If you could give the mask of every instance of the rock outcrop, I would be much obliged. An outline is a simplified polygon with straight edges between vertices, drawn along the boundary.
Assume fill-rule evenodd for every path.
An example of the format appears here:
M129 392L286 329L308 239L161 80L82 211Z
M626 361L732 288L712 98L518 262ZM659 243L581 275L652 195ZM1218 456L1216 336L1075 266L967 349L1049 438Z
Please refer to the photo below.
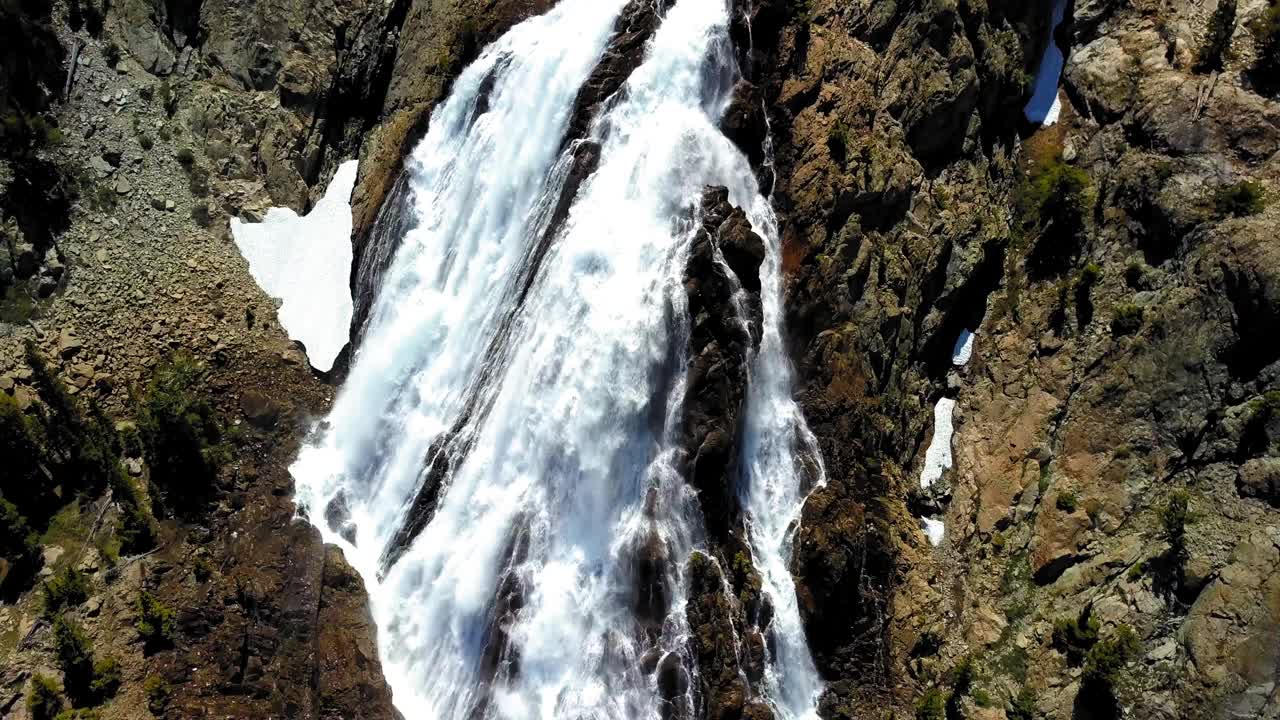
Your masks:
M1278 702L1266 681L1276 666L1266 644L1275 612L1266 594L1274 489L1274 328L1273 205L1255 199L1276 178L1276 102L1250 84L1253 47L1247 31L1235 32L1233 56L1222 73L1198 75L1192 70L1210 15L1188 3L1142 8L1102 3L1072 3L1056 40L1068 51L1059 124L1029 128L1020 112L1048 33L1049 5L1004 3L844 4L818 0L804 5L751 2L735 30L747 78L726 122L737 143L750 145L754 95L762 95L774 133L774 204L781 210L789 321L804 410L821 448L830 483L809 496L796 538L794 573L816 662L829 683L824 714L857 718L888 701L907 711L931 689L953 713L979 712L976 689L1012 714L1014 697L1038 717L1079 714L1097 683L1052 643L1053 626L1086 604L1098 609L1103 639L1135 634L1139 666L1114 671L1115 703L1147 717L1268 716ZM934 399L956 399L955 467L926 493L917 488ZM927 549L913 515L944 508L947 538L941 551ZM961 369L950 361L960 331L978 331L974 360ZM1209 631L1208 607L1231 623ZM1242 27L1261 7L1240 11ZM1256 673L1238 663L1252 652ZM1177 680L1156 684L1151 669Z
M85 574L89 598L66 614L83 629L97 656L118 660L120 689L102 711L104 717L201 717L396 718L376 650L376 636L361 581L313 528L297 518L287 469L310 418L323 412L333 391L312 375L275 320L272 301L255 286L226 232L228 217L283 204L302 211L349 144L326 125L336 103L332 87L351 57L350 33L375 12L382 23L383 3L121 2L73 1L54 3L8 3L0 11L6 42L0 56L0 236L0 394L29 415L43 402L22 354L27 339L50 361L80 408L113 415L132 444L119 464L130 483L145 485L152 470L137 454L136 403L158 363L179 347L201 361L212 404L236 437L208 502L164 522L151 549L125 557L113 530L127 505L119 492L83 497L60 510L45 575L76 568ZM47 674L56 666L50 621L43 619L40 589L29 584L0 615L0 715L27 718L24 701L35 672ZM143 593L168 614L162 642L142 641L139 628ZM33 531L46 533L47 517Z
M698 493L709 534L720 543L728 543L731 534L740 531L741 515L735 484L738 450L739 421L746 394L750 363L760 340L759 268L764 256L763 240L752 231L743 211L728 204L728 192L723 188L707 188L700 203L702 223L692 243L685 271L685 286L691 330L688 351L687 390L682 424L687 461L685 476ZM740 288L747 292L747 317L740 317L733 298Z
M743 210L730 204L725 187L707 187L697 206L699 223L686 260L684 283L690 329L687 346L686 387L682 426L683 475L697 493L710 543L709 554L697 551L683 563L689 601L685 612L692 632L689 644L693 668L682 667L675 655L668 656L671 667L659 668L659 683L674 674L698 679L691 705L683 692L666 694L673 717L742 718L770 720L774 715L760 696L764 641L771 615L760 592L760 579L752 564L737 486L742 412L749 384L750 366L761 339L760 268L765 256L764 240L754 232ZM736 637L755 650L739 654Z

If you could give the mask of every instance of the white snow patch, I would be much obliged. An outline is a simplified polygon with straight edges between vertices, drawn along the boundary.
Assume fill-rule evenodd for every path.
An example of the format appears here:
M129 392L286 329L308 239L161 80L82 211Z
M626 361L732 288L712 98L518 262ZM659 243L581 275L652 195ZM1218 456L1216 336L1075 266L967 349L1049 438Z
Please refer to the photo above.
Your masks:
M955 404L955 399L943 397L938 400L934 413L934 431L926 453L920 480L922 488L928 488L941 477L944 471L952 466L952 457L951 442L953 433L952 416Z
M932 545L936 547L940 545L943 539L945 532L945 526L942 521L926 517L920 518L924 531Z
M287 208L270 208L262 223L248 223L232 218L231 229L236 245L249 264L251 274L266 293L283 301L277 317L289 336L305 345L311 365L322 372L330 370L337 356L348 341L353 305L349 284L352 255L351 237L352 219L350 200L357 174L357 160L350 160L340 165L324 196L304 218Z
M1061 107L1059 95L1059 85L1065 61L1064 55L1056 40L1055 33L1064 18L1067 0L1055 0L1050 31L1050 38L1036 73L1034 94L1024 109L1024 113L1029 121L1045 126L1054 124L1058 119Z
M958 367L962 367L968 363L972 356L974 340L974 333L967 329L963 329L960 334L953 348L952 361L954 366Z

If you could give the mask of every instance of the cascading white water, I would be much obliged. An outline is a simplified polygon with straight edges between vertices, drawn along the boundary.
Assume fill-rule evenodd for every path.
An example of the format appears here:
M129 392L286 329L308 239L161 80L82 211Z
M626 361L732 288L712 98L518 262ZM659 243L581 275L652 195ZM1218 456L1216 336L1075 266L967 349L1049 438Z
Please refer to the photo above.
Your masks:
M673 467L688 329L682 280L697 201L705 184L725 185L766 242L768 255L762 268L764 336L752 366L740 484L756 562L774 604L773 659L763 688L782 718L812 717L821 685L809 656L786 563L790 526L803 498L795 451L812 441L790 396L791 377L781 338L780 265L776 223L744 157L716 128L735 79L725 0L679 0L668 12L618 98L590 127L601 154L525 292L523 272L558 199L570 156L560 152L576 92L600 57L625 0L562 0L550 13L515 26L461 74L408 165L417 226L403 239L384 278L350 374L328 419L319 427L293 467L300 504L317 521L340 495L358 535L353 546L319 521L327 540L341 544L368 583L386 674L406 718L656 718L661 715L654 679L641 673L641 657L654 641L666 653L684 651L682 561L704 541L696 497ZM632 604L636 549L655 535L671 560L669 611L658 632L645 629ZM403 555L380 577L381 562L431 464L448 463L433 517ZM493 657L495 613L506 650Z

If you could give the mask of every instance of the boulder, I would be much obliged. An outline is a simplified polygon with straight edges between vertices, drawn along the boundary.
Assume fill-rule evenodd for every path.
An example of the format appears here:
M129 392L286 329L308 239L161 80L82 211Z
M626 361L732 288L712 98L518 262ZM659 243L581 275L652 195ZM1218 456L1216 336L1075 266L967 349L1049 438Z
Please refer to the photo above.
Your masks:
M721 118L720 125L722 131L748 158L755 165L760 163L764 158L764 142L768 133L768 127L764 109L763 99L755 85L744 79L735 85L730 103Z
M278 422L283 411L282 405L278 402L255 390L250 390L241 395L240 403L242 411L250 424L261 430L269 430L275 427Z
M59 356L65 359L70 359L79 353L83 347L73 328L63 328L59 334L57 342L57 349Z
M1031 545L1031 568L1035 581L1042 585L1051 583L1056 580L1071 566L1083 561L1086 557L1082 552L1086 532L1091 524L1087 513L1081 508L1068 512L1056 507L1057 493L1049 493L1042 505L1042 511L1037 515Z
M1272 457L1252 459L1241 465L1238 471L1237 482L1237 488L1241 495L1265 501L1275 507L1280 507L1280 458Z

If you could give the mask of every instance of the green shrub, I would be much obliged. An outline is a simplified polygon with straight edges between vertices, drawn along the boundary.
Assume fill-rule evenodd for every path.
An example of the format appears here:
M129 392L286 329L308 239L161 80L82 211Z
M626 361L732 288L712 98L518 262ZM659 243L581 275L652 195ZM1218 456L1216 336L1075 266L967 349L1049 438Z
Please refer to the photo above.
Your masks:
M970 694L977 673L971 656L964 656L950 672L951 690L944 704L945 716L949 720L962 718L964 714L962 704L963 698Z
M122 52L120 46L114 41L109 41L104 49L104 58L108 66L115 68L121 58Z
M178 353L156 370L139 408L138 428L144 442L145 453L152 472L152 480L159 488L166 505L183 513L198 510L210 496L215 486L219 462L225 459L227 450L222 445L222 431L215 409L203 392L203 368L188 354Z
M1091 608L1087 607L1075 618L1061 618L1055 621L1052 639L1053 645L1064 653L1071 664L1076 665L1083 660L1088 652L1098 641L1100 624L1097 618L1092 616Z
M1007 650L996 659L996 667L1003 673L1013 677L1024 677L1028 670L1030 659L1028 651L1015 645L1010 645Z
M56 125L40 115L33 115L17 112L0 116L0 147L19 157L30 157L36 150L60 143L63 139L62 132Z
M930 687L917 702L915 706L915 716L917 720L945 720L947 699L939 689Z
M27 710L33 720L54 720L62 708L64 703L60 695L60 689L54 679L39 673L35 673L32 678L26 701Z
M175 115L178 108L178 99L168 79L165 79L161 85L160 90L160 98L161 104L167 115L172 118Z
M1028 269L1038 277L1055 276L1075 262L1082 249L1085 225L1088 212L1087 191L1091 183L1089 176L1082 170L1066 163L1059 157L1033 166L1014 193L1020 216L1020 233L1039 232L1039 237L1028 257Z
M118 445L113 425L98 408L91 406L87 417L33 345L28 341L26 348L26 359L33 373L32 379L44 404L41 417L47 451L54 466L55 479L68 490L96 493L108 486L120 470L117 451Z
M207 582L214 572L213 565L205 558L201 557L197 557L193 566L193 575L196 581L200 583Z
M1006 713L1008 720L1032 720L1036 717L1037 711L1035 694L1029 687L1024 685L1012 699L1011 704Z
M120 515L116 529L116 534L120 544L120 551L130 555L143 552L155 545L156 535L155 521L144 505L135 496L127 500L120 499L119 505Z
M40 410L45 430L46 440L51 450L70 457L80 442L79 437L83 432L83 422L80 411L63 384L50 369L47 362L32 342L25 343L26 362L32 371L32 383L44 404Z
M1280 0L1271 0L1268 6L1249 26L1253 35L1258 54L1252 77L1254 83L1263 93L1274 93L1280 90Z
M1230 49L1231 40L1235 29L1237 6L1237 0L1218 0L1217 6L1209 21L1205 40L1197 54L1195 69L1200 72L1221 71Z
M86 708L77 708L75 709L68 709L64 710L57 715L55 720L100 720L101 715L96 709Z
M101 702L114 696L120 687L121 681L121 674L119 663L112 657L95 660L93 664L93 678L90 685L90 691L95 701Z
M1213 207L1216 217L1220 219L1230 217L1245 217L1259 214L1265 209L1266 203L1265 193L1261 183L1245 180L1218 188L1215 192L1213 198Z
M1140 641L1130 627L1122 625L1106 638L1094 645L1088 652L1084 667L1083 676L1086 682L1101 682L1113 687L1118 674L1128 662L1134 658L1141 649Z
M120 536L122 523L118 519L108 531L97 533L94 538L93 545L108 567L114 566L118 563L123 546Z
M171 694L171 687L159 676L153 675L144 680L143 690L150 711L157 716L163 714L168 704Z
M87 599L89 586L88 581L84 574L68 566L57 572L48 580L43 583L42 591L44 604L44 613L47 618L52 618L66 608L78 606Z
M1158 515L1162 536L1170 546L1171 554L1176 557L1185 559L1188 552L1186 545L1186 525L1193 520L1189 507L1190 495L1185 489L1178 489L1171 493L1168 499L1158 510Z
M36 534L30 528L26 519L14 504L0 496L0 557L6 561L7 567L0 576L0 590L6 598L21 589L31 577L39 563L39 548Z
M175 618L173 610L163 603L151 593L144 591L140 594L137 603L138 618L135 627L149 649L166 646L172 643L175 630Z
M1058 510L1068 513L1074 513L1078 506L1078 499L1074 492L1069 491L1065 491L1058 494L1055 503Z
M0 391L0 457L4 458L7 476L2 490L6 497L27 512L31 512L46 490L39 471L42 454L35 424L20 409L13 397Z
M838 163L843 164L847 158L849 143L849 132L848 128L842 120L836 119L831 125L828 130L827 145L832 158Z
M194 165L189 168L189 191L197 198L206 198L210 193L210 174L207 169L199 165Z
M58 615L53 622L54 645L59 664L64 676L64 684L67 695L80 704L90 699L93 676L93 657L91 644L80 627L64 615Z
M177 160L183 165L189 167L194 164L195 160L194 152L189 148L183 147L176 154Z
M99 184L95 186L93 191L89 198L89 204L92 209L101 212L112 212L118 205L118 195L114 188L106 184Z
M1091 262L1081 269L1077 282L1077 286L1090 287L1094 286L1100 280L1102 273L1102 267L1096 263Z
M1120 303L1114 306L1112 314L1111 327L1112 334L1116 336L1122 336L1134 334L1141 329L1144 317L1144 309L1132 303Z
M995 703L988 692L984 689L978 688L971 693L971 696L978 707L985 708L990 708L995 707Z
M1131 582L1135 582L1144 576L1146 572L1146 565L1145 561L1139 561L1129 568L1129 569L1126 573L1126 579Z
M1099 264L1090 262L1081 270L1074 287L1074 296L1077 312L1078 326L1082 329L1091 322L1094 311L1092 299L1092 290L1101 279L1102 269Z

